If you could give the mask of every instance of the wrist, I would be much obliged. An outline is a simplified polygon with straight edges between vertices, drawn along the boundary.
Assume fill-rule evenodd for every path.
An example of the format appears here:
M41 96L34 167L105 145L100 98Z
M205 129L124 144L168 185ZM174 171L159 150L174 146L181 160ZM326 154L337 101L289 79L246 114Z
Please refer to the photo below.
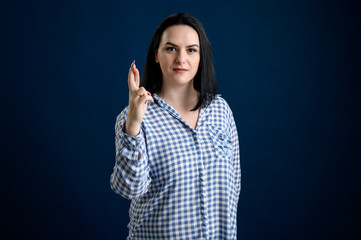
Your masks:
M124 132L129 135L132 136L137 136L140 132L140 125L138 124L132 124L127 121L124 126Z

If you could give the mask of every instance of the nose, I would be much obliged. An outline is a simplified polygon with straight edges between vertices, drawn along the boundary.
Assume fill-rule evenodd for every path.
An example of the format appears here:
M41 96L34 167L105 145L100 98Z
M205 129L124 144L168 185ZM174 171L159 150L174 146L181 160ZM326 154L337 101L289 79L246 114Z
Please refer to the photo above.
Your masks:
M185 63L186 59L186 52L184 50L180 50L177 55L176 61L178 62L176 63Z

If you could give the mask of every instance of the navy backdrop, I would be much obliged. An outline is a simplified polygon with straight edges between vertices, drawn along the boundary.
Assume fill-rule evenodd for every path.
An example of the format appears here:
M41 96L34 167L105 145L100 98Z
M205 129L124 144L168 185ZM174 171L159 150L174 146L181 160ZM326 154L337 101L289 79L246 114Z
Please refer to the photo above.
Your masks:
M1 9L2 62L1 71L1 119L2 123L1 164L2 203L1 210L3 239L126 239L129 202L112 192L108 184L114 161L114 126L116 115L128 104L127 73L130 64L135 58L138 68L143 69L148 45L154 31L163 18L175 12L188 12L197 17L203 24L211 41L220 93L230 104L237 124L242 152L242 190L239 203L238 220L238 239L361 239L359 198L360 146L359 78L360 68L358 10L356 1L268 1L264 0L226 1L214 3L207 1L156 2L148 1L73 1L3 1Z

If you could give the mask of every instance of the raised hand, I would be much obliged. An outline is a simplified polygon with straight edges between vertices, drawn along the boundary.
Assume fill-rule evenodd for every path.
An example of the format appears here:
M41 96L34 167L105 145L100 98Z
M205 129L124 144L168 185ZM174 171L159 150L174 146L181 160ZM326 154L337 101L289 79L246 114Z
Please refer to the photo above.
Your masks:
M154 100L149 92L143 87L139 87L140 82L139 71L136 67L134 60L129 70L128 78L129 96L129 102L128 113L125 126L125 132L131 136L135 136L139 134L140 130L140 126L142 122L148 106L147 101L154 102Z

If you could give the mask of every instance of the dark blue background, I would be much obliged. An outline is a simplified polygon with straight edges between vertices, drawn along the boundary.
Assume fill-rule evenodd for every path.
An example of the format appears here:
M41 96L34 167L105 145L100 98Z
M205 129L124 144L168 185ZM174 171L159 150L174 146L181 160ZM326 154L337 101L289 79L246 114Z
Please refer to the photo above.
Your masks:
M5 222L0 233L10 239L126 239L129 202L113 193L108 185L114 162L114 125L116 116L127 104L127 71L134 58L138 67L143 70L148 45L154 31L163 18L175 12L188 12L197 17L204 25L212 45L220 93L231 104L237 124L242 152L242 190L239 203L238 222L238 239L361 239L359 185L360 163L359 98L360 90L359 11L354 1L224 1L212 4L208 1L155 2L151 1L75 1L4 1L1 8L2 35L1 102L2 139L1 148L1 172L2 195L1 216Z

